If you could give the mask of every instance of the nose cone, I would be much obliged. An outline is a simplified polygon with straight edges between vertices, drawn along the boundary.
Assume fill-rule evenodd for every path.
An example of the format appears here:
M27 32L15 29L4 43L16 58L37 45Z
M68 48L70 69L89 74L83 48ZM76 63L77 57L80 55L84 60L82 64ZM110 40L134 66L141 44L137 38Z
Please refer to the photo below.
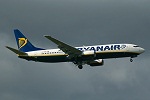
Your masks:
M140 48L140 53L146 52L145 51L145 49L144 48Z

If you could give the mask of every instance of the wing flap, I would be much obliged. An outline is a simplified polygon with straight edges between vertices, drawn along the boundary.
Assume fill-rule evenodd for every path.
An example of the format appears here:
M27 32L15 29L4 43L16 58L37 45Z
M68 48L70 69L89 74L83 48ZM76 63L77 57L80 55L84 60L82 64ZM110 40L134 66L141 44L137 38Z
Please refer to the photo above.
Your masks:
M13 48L6 46L4 46L13 52L19 55L29 55L26 53Z

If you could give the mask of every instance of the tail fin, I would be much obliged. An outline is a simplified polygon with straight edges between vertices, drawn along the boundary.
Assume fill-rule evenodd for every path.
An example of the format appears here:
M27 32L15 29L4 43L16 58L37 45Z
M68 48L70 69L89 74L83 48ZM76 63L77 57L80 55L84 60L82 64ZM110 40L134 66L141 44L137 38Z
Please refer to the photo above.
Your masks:
M26 52L39 50L43 50L45 49L37 48L31 44L27 38L17 29L15 29L14 32L16 39L16 40L18 47L19 51Z

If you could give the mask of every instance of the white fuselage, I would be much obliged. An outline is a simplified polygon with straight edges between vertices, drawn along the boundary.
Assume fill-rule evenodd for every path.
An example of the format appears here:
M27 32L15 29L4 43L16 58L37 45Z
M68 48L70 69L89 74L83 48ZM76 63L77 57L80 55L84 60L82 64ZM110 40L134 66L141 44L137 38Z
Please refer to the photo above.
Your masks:
M100 45L88 46L78 47L74 47L76 48L82 51L83 51L83 55L86 54L84 55L89 55L94 52L97 53L120 53L118 52L131 53L140 54L144 52L144 49L136 45L132 44L109 44L105 45ZM61 50L59 49L47 49L45 50L40 50L36 51L26 52L28 55L29 56L35 57L42 56L53 56L68 55L66 54ZM112 56L111 58L113 58Z

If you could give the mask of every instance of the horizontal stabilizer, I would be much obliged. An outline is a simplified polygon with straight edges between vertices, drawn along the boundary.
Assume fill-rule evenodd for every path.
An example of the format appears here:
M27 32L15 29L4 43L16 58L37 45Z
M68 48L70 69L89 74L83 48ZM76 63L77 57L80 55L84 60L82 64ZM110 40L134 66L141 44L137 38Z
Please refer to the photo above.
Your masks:
M6 48L7 48L13 52L19 55L29 55L26 53L13 48L6 46Z

